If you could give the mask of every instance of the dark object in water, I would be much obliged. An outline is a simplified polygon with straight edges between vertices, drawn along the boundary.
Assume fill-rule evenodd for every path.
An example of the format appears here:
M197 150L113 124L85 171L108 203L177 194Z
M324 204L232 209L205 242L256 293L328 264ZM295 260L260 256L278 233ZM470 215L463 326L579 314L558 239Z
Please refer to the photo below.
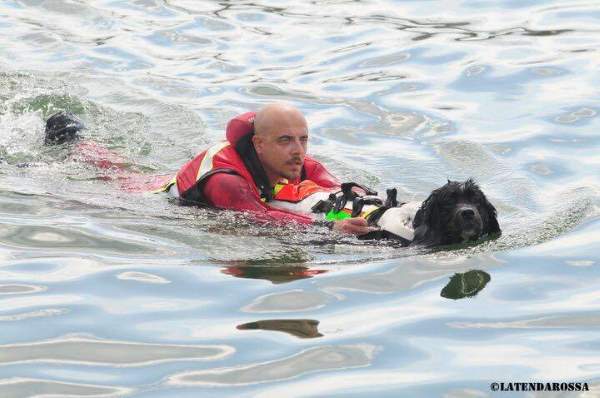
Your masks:
M442 297L455 300L474 296L483 289L491 279L489 274L480 270L471 270L464 273L457 273L450 278L450 282L443 288L440 294Z
M272 319L268 320L262 320L248 323L236 326L238 330L253 330L257 329L284 332L300 338L314 338L324 336L317 330L319 321L308 319Z
M72 112L60 111L49 118L46 123L44 145L57 145L76 140L79 137L78 132L85 128L83 122L76 116Z
M229 266L223 269L222 272L239 278L262 279L271 281L274 284L286 283L301 279L311 278L319 274L327 272L326 270L312 269L302 266L267 266L259 265L257 266L243 265L241 266Z

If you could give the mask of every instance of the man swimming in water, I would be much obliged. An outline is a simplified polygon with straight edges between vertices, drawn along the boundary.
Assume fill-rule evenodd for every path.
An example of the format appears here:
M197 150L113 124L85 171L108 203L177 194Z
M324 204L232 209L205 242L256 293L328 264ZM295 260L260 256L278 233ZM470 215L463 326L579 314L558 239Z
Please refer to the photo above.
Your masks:
M293 221L303 224L311 224L315 222L312 218L268 206L283 184L298 184L302 181L311 181L319 187L337 189L340 184L326 169L322 164L306 155L309 136L306 120L299 110L287 104L275 103L266 106L255 113L250 112L237 116L227 124L226 141L213 145L185 164L172 179L162 183L160 188L179 198L184 203L212 206L218 208L249 212L262 221ZM72 114L60 113L49 118L46 128L46 143L61 143L73 139L83 126ZM362 236L374 230L362 216L335 221L329 224L335 231ZM84 160L103 168L108 168L115 164L114 155L100 148L99 152L82 142L77 149L82 151ZM156 186L142 184L141 189L156 190ZM135 181L135 176L123 176L125 180ZM124 189L133 190L131 184Z

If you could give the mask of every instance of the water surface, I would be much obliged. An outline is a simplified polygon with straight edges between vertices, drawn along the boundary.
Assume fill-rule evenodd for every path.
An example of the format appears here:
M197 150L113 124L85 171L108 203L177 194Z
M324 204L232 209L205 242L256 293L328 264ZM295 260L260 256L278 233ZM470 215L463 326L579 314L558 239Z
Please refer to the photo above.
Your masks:
M0 363L0 390L3 397L66 395L89 397L307 396L489 396L491 382L585 381L598 393L600 378L600 271L599 90L600 9L591 1L318 1L304 2L128 1L0 1ZM222 139L225 125L232 116L280 99L291 102L305 112L311 130L310 152L343 180L364 183L382 191L395 185L402 200L421 200L448 179L475 178L499 210L502 238L473 247L431 253L329 236L327 231L256 227L239 214L181 207L158 195L125 193L102 172L78 161L68 149L43 147L43 122L53 111L68 109L87 122L86 138L99 142L125 157L129 170L151 174L172 172L203 148Z

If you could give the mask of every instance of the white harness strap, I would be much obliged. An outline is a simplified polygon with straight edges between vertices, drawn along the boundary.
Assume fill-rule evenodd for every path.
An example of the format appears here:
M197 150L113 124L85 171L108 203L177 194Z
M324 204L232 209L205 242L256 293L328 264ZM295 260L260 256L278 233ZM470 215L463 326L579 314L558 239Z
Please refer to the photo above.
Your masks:
M377 222L377 225L382 229L390 232L410 241L414 240L414 231L412 227L413 220L416 213L419 209L421 205L421 202L408 202L399 207L390 208L386 211Z
M317 214L312 212L312 207L317 204L321 200L327 200L331 192L315 192L315 193L307 197L301 201L296 203L289 202L285 201L275 200L268 202L269 206L274 208L298 214L311 216L313 219L318 218L323 218L323 213L319 213Z

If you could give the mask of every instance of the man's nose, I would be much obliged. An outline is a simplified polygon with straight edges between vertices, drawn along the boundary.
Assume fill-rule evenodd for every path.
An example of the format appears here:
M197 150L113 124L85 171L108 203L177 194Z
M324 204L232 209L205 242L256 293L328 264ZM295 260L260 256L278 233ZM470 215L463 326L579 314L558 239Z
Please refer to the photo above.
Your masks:
M300 139L295 139L294 141L293 139L292 152L294 153L303 154L305 151L304 147Z

